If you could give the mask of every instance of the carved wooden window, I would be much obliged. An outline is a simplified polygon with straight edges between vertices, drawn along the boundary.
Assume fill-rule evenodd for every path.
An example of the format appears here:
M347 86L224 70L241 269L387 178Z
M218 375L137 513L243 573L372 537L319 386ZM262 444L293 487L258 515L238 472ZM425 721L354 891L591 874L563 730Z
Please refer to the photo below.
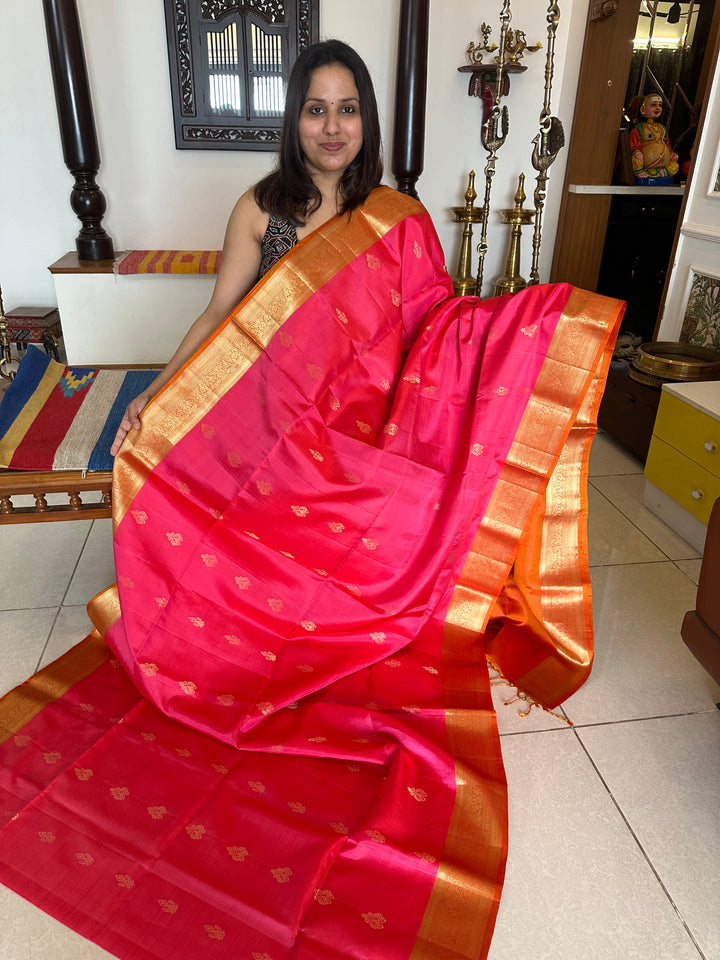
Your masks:
M279 142L287 80L297 54L318 38L318 0L164 0L176 142L178 149L199 149L274 150Z

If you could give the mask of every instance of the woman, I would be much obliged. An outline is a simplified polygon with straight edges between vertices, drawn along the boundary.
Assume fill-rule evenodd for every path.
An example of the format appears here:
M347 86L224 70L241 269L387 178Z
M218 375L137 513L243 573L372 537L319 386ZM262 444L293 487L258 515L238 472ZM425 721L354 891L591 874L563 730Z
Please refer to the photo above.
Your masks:
M376 183L380 172L375 107L366 77L342 44L312 48L295 72L306 77L290 98L281 170L241 200L230 222L223 272L213 301L163 375L165 380L115 459L113 495L117 583L90 602L96 632L0 705L0 788L7 821L0 831L0 880L124 960L255 958L259 960L477 960L487 954L503 878L507 838L505 781L485 659L549 707L571 694L588 674L591 657L591 609L584 534L583 470L620 312L617 303L558 284L491 301L455 297L431 219L418 202ZM222 313L254 283L271 214L297 224L302 241L221 321ZM182 361L216 327L188 364Z
M139 414L150 399L165 385L286 250L338 214L349 212L361 205L382 177L379 121L373 85L364 62L350 46L336 39L313 45L301 54L292 70L288 86L278 168L241 196L230 215L225 237L221 265L210 303L192 326L169 362L152 384L129 405L110 450L116 456L129 429L140 429Z

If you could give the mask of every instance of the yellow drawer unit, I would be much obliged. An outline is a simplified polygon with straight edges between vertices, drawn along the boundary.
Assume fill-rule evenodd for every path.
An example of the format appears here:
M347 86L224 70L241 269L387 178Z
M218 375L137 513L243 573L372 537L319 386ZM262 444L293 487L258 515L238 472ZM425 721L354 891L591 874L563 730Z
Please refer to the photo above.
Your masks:
M720 380L698 383L664 385L644 472L647 479L703 524L707 524L711 510L716 498L720 497Z
M704 524L708 523L710 512L716 498L720 496L720 477L714 475L676 449L653 435L645 468L645 476Z
M702 411L690 405L678 397L663 391L654 427L653 434L703 467L710 472L720 476L720 422ZM720 382L717 388L720 394Z

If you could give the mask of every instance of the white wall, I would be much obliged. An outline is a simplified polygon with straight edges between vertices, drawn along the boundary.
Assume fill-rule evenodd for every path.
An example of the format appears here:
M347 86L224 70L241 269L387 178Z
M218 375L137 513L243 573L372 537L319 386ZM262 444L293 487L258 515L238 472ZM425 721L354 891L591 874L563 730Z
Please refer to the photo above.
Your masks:
M460 244L460 228L447 208L463 204L470 169L476 170L477 206L483 202L486 155L480 140L482 102L467 95L468 75L456 71L465 61L464 53L470 41L480 41L480 24L485 19L493 28L491 39L498 43L500 2L480 5L474 0L453 0L452 6L436 1L431 3L431 13L425 167L418 191L433 217L445 251L451 274L455 272ZM547 37L546 4L539 0L513 0L511 27L525 30L529 46L542 41L542 50L525 56L526 72L512 77L508 99L509 129L507 140L499 151L491 197L492 211L489 226L489 248L485 263L483 296L492 295L491 282L504 275L510 228L502 224L497 209L512 207L519 174L525 173L526 208L531 208L536 173L531 163L532 139L537 133L543 101ZM570 135L588 4L586 0L561 0L551 109L564 125L567 140ZM567 153L564 149L550 169L541 254L541 280L548 280L552 258L552 246L558 217ZM527 278L530 271L532 226L524 229L521 274Z
M676 340L680 337L687 308L690 289L696 273L720 280L720 191L716 188L720 173L720 71L716 60L712 80L698 137L692 177L689 184L678 241L670 274L664 308L657 336L658 340Z
M272 166L273 153L176 150L172 124L163 6L160 0L78 0L102 163L97 181L109 204L104 223L118 250L149 247L220 248L227 216L237 196ZM0 101L3 105L2 156L0 171L0 277L7 309L26 304L56 304L56 294L47 266L73 248L80 224L68 205L73 181L63 162L45 34L41 0L26 0L0 7ZM458 74L469 40L478 40L481 20L491 22L497 39L500 0L478 6L476 0L431 1L431 15L425 167L417 187L437 226L452 274L456 265L460 233L447 208L462 203L470 168L476 169L478 193L482 196L485 155L480 143L480 101L467 96L467 75ZM396 50L400 0L321 0L321 35L345 38L364 56L376 84L386 151L387 183L390 177ZM542 104L545 50L526 57L527 72L513 79L509 98L510 134L499 154L492 206L511 206L519 172L526 172L529 207L535 182L529 156ZM552 112L560 116L569 136L588 0L563 0L558 35ZM545 218L541 279L548 275L567 150L552 167ZM546 40L545 4L537 0L514 0L512 26L525 29L529 43ZM509 230L492 214L485 277L491 281L503 273ZM528 228L521 270L526 277L530 266L530 232ZM123 331L123 335L147 337L147 323ZM108 306L108 315L97 320L107 328L119 323Z

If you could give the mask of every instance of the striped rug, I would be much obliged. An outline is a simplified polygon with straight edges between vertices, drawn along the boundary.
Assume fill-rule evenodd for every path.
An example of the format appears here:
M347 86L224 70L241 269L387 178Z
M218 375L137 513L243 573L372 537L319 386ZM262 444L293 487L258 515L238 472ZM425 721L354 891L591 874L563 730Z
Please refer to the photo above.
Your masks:
M197 251L181 250L133 250L126 255L118 262L117 271L119 275L176 273L185 274L214 274L218 272L221 258L221 251L214 251L201 250Z
M41 350L31 345L27 349L21 361L15 378L7 389L0 405L0 467L22 470L111 470L113 462L109 448L128 402L142 391L157 375L157 370L102 369L95 367L66 366L55 361Z

